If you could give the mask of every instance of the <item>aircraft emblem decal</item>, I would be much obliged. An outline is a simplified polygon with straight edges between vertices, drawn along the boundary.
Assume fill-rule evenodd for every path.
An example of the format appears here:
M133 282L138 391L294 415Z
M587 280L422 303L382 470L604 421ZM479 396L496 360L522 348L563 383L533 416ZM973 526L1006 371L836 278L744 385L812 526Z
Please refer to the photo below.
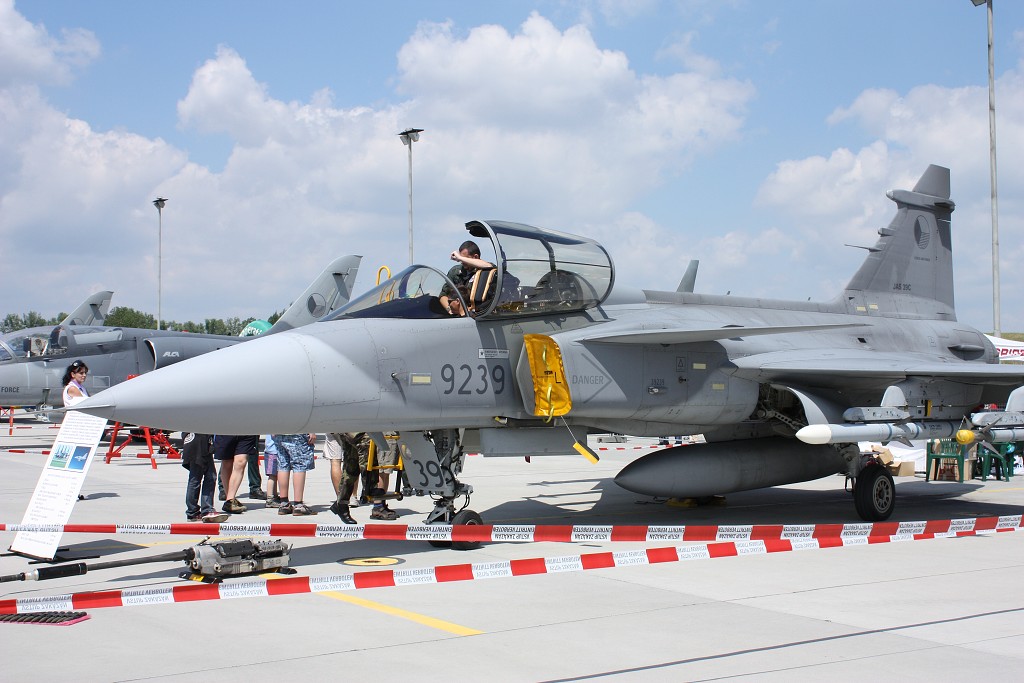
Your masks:
M927 249L930 242L931 234L930 230L928 230L927 222L923 216L919 216L916 220L914 226L914 237L919 248L923 250Z

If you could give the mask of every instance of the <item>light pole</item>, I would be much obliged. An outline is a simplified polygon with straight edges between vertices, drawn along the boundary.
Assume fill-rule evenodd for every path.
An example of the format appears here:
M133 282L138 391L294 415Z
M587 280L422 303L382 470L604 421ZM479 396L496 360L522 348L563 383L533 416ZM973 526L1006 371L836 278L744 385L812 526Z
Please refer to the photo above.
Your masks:
M167 199L159 197L152 202L158 211L158 303L157 330L160 330L162 326L162 312L161 308L162 292L162 210L165 206Z
M975 6L987 5L988 57L989 119L990 145L990 173L991 197L993 288L993 334L997 337L1001 335L1001 319L999 259L998 220L997 167L996 158L996 133L995 110L993 28L993 0L971 0Z
M409 128L398 134L403 144L408 147L408 158L409 198L409 227L408 232L409 262L411 266L414 262L413 237L413 177L412 154L413 142L419 141L419 133L423 132L423 129Z

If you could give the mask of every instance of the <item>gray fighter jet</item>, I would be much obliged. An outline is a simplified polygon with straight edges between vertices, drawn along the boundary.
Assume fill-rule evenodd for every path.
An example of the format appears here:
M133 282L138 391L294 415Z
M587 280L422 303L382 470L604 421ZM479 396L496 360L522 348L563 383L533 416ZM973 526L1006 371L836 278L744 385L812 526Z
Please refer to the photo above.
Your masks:
M42 326L17 330L0 335L0 343L10 351L5 352L22 356L42 355L52 327L48 326ZM57 325L82 325L86 326L103 325L112 300L113 292L105 290L92 294L61 321ZM0 349L0 359L5 351Z
M23 329L0 335L0 363L7 362L16 357L43 356L48 346L50 333L54 327L44 326ZM112 300L113 291L105 290L91 295L63 319L59 322L58 326L74 325L79 326L103 325ZM0 406L6 408L24 405L21 401L21 387L17 386L0 384Z
M205 353L253 338L147 329L101 326L113 293L103 292L92 297L57 326L22 330L5 335L0 341L0 401L3 405L43 407L62 404L62 379L68 365L75 360L83 360L90 369L85 388L92 395L132 377ZM349 301L361 256L344 256L334 260L265 334L271 334L311 323Z
M584 436L595 431L647 436L703 434L708 443L664 449L630 463L615 479L628 490L656 496L698 497L809 480L839 473L852 477L855 508L864 519L887 519L896 503L892 475L870 454L862 454L857 441L948 437L1023 440L1024 368L1002 366L984 335L957 320L954 310L949 169L931 165L912 189L889 192L897 212L843 292L830 302L768 300L693 293L616 288L612 259L601 245L590 239L505 221L472 221L466 226L471 236L493 247L493 268L476 271L462 305L476 313L453 318L438 298L453 285L439 270L419 265L410 267L316 324L199 357L119 386L76 406L86 412L128 422L212 433L363 431L401 431L405 469L412 488L433 494L436 503L426 522L480 523L479 515L466 508L472 487L459 481L466 451L498 456L586 453ZM981 404L1005 405L1005 411L974 413ZM248 381L253 367L260 367L259 382Z

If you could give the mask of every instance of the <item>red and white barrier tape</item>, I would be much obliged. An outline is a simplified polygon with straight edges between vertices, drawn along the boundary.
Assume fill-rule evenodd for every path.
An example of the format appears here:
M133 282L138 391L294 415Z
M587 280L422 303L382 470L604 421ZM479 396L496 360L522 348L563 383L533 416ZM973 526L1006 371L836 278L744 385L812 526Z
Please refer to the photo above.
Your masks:
M165 453L161 453L154 451L152 455L147 452L143 453L119 453L111 455L111 459L121 458L153 459L160 458L171 460L181 460L181 454ZM48 455L52 452L48 449L28 449L6 448L0 448L0 453L23 454ZM97 459L105 459L108 454L96 452Z
M171 603L364 589L570 572L598 569L804 550L1015 531L1020 527L870 537L858 536L734 541L589 554L547 558L542 557L495 562L432 566L400 570L375 570L330 576L273 578L253 578L216 584L199 584L67 594L54 596L0 600L0 614L15 614Z
M498 542L570 542L593 541L618 542L699 542L858 538L868 539L898 537L967 534L994 531L1016 530L1022 527L1022 515L924 521L791 525L695 525L675 526L545 525L440 525L367 524L363 525L292 523L251 523L89 524L0 524L0 531L50 532L105 534L196 535L241 535L287 537L311 537L359 540Z

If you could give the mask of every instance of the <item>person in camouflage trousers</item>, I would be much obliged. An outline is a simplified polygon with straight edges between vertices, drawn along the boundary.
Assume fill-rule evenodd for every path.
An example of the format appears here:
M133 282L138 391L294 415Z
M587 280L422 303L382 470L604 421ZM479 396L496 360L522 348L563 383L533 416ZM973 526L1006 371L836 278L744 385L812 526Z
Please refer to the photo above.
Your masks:
M337 488L337 499L330 507L331 512L336 513L344 524L357 524L356 520L351 517L349 509L349 500L360 478L360 469L359 460L361 451L368 453L370 442L369 434L365 432L355 433L330 433L326 434L325 451L325 458L332 461L342 460L340 477Z

